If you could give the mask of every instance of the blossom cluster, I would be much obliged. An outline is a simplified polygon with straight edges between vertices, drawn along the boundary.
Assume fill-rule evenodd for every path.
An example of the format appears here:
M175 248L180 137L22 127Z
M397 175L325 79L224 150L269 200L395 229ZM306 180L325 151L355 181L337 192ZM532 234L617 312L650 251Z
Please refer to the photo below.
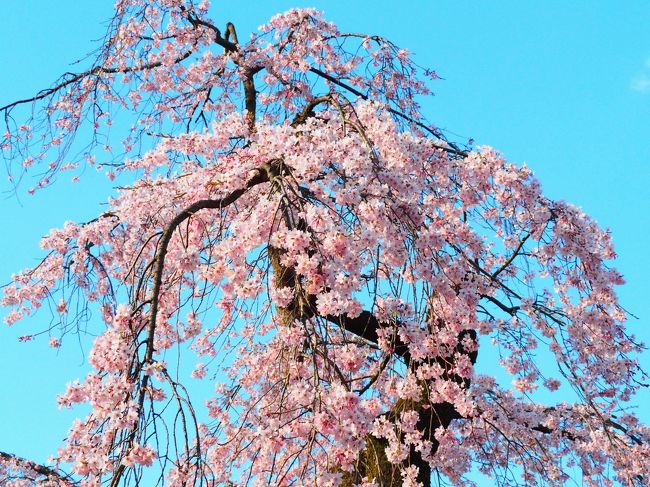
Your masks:
M407 52L380 38L344 34L313 10L293 10L275 17L245 44L216 28L207 16L207 3L167 0L149 8L140 0L121 0L100 67L75 81L51 106L57 137L66 138L85 120L83 109L91 103L109 103L138 114L140 127L170 129L199 115L204 125L162 137L150 151L125 157L110 176L123 183L102 217L83 224L68 223L42 239L47 255L39 266L17 274L2 299L10 326L53 299L55 312L69 331L75 298L97 310L88 376L72 383L59 398L61 408L87 403L90 413L75 423L54 461L91 487L120 472L159 467L167 485L184 485L201 477L210 482L270 485L382 485L360 467L376 444L403 485L422 485L425 473L433 468L455 485L465 485L472 467L509 483L514 463L525 485L566 482L572 465L580 467L585 484L597 485L612 478L625 484L648 476L650 431L623 409L639 387L638 344L627 332L614 289L623 279L608 263L615 257L609 234L576 207L546 198L530 169L510 163L489 146L463 152L423 124L414 96L428 92ZM215 389L203 403L195 398L191 378L216 381ZM29 150L28 128L10 135L3 150ZM513 383L505 385L486 373L500 364ZM535 397L541 385L557 403L542 406ZM483 359L480 349L499 349L499 358ZM150 440L162 432L174 449ZM576 391L576 401L565 402L564 388ZM59 144L46 140L41 156ZM538 352L556 360L536 362ZM94 128L111 120L101 116Z

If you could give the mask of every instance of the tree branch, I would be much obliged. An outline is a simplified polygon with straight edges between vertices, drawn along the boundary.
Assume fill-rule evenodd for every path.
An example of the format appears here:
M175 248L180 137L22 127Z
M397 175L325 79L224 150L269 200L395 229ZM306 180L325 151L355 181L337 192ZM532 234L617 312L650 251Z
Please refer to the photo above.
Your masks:
M16 466L31 470L38 474L46 477L49 479L61 482L66 486L77 485L71 479L69 475L63 472L59 472L53 468L45 466L19 456L1 451L0 452L0 461L5 462L9 462L15 464Z
M325 319L340 326L345 330L358 336L374 344L378 344L379 337L377 330L382 327L382 323L371 312L363 310L360 315L354 318L350 318L345 315L327 315L322 317ZM393 345L394 348L393 353L403 358L408 363L411 359L410 353L406 344L403 343L397 335L395 335Z
M152 363L154 351L154 340L156 324L166 253L173 234L179 225L202 209L222 209L232 204L249 189L268 180L266 170L258 169L256 173L243 188L234 191L222 198L214 200L199 200L187 207L174 217L164 230L159 240L157 249L153 261L154 265L153 288L151 298L150 317L148 327L145 354L144 358L137 367L138 373L144 364ZM149 376L145 374L141 383L138 401L138 408L142 411ZM117 486L125 470L125 465L121 463L116 470L111 481L111 487ZM129 438L129 443L134 442L137 426L134 426Z
M11 109L18 105L37 101L47 97L76 82L93 75L110 74L122 74L142 71L159 67L164 64L160 61L137 66L131 66L123 68L95 66L91 69L81 73L75 74L70 73L72 77L50 88L41 91L33 97L20 100L11 103L0 108L0 111L6 111ZM190 50L185 53L174 60L174 65L188 58L194 51Z
M248 181L245 187L234 191L223 198L215 200L201 200L192 204L179 213L168 225L165 229L159 241L157 250L154 259L155 265L151 303L150 317L148 330L147 349L145 358L145 362L151 361L153 354L153 344L159 300L160 291L162 283L166 252L174 232L181 223L202 209L222 209L233 203L249 189L261 183L268 181L266 171L258 169L256 175Z
M447 141L441 133L425 124L416 120L400 111L399 111L387 106L389 112L413 124L429 133L437 138L446 141L449 147L436 145L436 147L447 152L463 157L467 156L467 152L461 150L453 144ZM309 71L321 77L359 97L365 100L369 100L369 97L360 91L348 84L341 81L335 77L317 68L311 67Z

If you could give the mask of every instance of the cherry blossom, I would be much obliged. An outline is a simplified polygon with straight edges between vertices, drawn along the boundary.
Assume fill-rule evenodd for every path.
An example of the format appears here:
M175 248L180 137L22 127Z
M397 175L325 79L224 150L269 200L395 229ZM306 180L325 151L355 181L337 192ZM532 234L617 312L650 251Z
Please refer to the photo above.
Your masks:
M448 140L420 114L417 98L430 92L424 80L437 75L414 64L409 52L380 37L345 33L311 9L295 9L273 17L245 42L231 23L222 28L209 17L209 2L120 0L97 58L89 70L65 76L33 99L4 106L5 114L16 114L29 102L35 115L20 126L9 122L1 147L15 180L35 178L35 192L47 187L63 171L92 166L104 171L117 187L104 212L90 222L64 224L41 240L46 255L38 266L15 274L2 299L8 325L18 326L21 318L50 309L57 319L49 334L51 347L67 346L65 335L77 333L90 344L87 376L69 383L57 400L63 409L82 405L86 415L76 420L48 468L3 452L0 456L0 479L10 485L137 485L141 478L157 478L166 485L432 485L432 478L467 486L477 471L504 485L559 485L574 477L587 485L644 485L650 474L650 430L633 415L633 398L646 376L638 364L642 346L628 333L615 290L624 278L610 265L615 256L610 235L577 207L547 198L529 168L508 162L491 146L468 151ZM75 156L74 136L92 132L90 145ZM92 310L90 322L71 312L81 306ZM40 339L41 329L23 339Z

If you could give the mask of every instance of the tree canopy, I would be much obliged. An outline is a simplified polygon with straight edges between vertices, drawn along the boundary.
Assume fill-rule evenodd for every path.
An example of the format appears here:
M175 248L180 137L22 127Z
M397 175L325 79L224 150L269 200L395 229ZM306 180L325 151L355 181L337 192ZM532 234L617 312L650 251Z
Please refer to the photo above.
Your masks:
M54 183L60 174L86 165L103 167L118 188L106 211L90 222L66 224L42 239L47 256L35 267L16 274L2 297L10 326L49 302L56 318L51 346L67 346L67 337L77 334L92 342L87 377L71 383L57 399L62 408L85 404L89 413L75 422L50 466L0 451L0 478L6 485L338 485L469 485L479 473L500 485L558 485L577 478L587 485L646 485L650 471L650 430L630 412L630 402L647 377L638 364L642 347L625 329L626 314L614 294L623 277L609 264L615 255L608 233L575 206L545 197L530 169L510 163L491 147L470 148L451 142L421 115L418 101L437 74L414 64L409 52L378 36L342 32L313 9L292 10L274 17L244 41L233 24L210 19L207 2L184 0L118 0L105 38L88 70L66 74L37 95L2 107L6 129L1 147L16 185L35 180L32 193ZM215 384L207 397L194 383L200 380ZM493 371L501 364L512 383L504 383Z

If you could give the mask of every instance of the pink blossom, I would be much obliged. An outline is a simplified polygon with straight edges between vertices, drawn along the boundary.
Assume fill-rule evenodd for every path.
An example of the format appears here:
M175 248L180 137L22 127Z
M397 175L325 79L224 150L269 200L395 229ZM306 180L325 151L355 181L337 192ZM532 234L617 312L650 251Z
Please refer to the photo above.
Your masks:
M2 292L7 324L51 310L50 329L25 330L21 342L77 332L88 348L86 377L70 383L57 400L60 407L82 406L54 460L79 485L146 481L150 475L176 487L200 480L209 485L338 485L350 474L365 487L387 484L387 479L362 477L358 462L378 444L389 464L390 477L412 487L423 485L419 472L434 470L444 484L468 485L476 472L527 485L581 481L587 485L632 484L650 476L650 432L626 406L644 381L638 364L642 346L628 333L615 290L624 280L609 262L616 257L610 235L577 207L545 197L530 168L513 164L488 145L464 152L425 125L417 101L430 90L421 76L437 77L413 64L410 53L383 38L343 33L314 9L293 9L272 18L250 37L208 17L208 2L118 0L106 43L99 46L97 67L51 88L34 102L32 122L7 135L2 149L16 155L18 168L37 178L33 192L55 182L59 173L85 163L105 172L117 187L99 216L82 224L66 223L41 240L46 256L38 265L16 274ZM0 460L0 481L41 482L49 471ZM553 392L563 384L576 391L574 402L543 404L541 386ZM69 163L74 134L88 134L88 151ZM111 156L95 160L102 146Z

